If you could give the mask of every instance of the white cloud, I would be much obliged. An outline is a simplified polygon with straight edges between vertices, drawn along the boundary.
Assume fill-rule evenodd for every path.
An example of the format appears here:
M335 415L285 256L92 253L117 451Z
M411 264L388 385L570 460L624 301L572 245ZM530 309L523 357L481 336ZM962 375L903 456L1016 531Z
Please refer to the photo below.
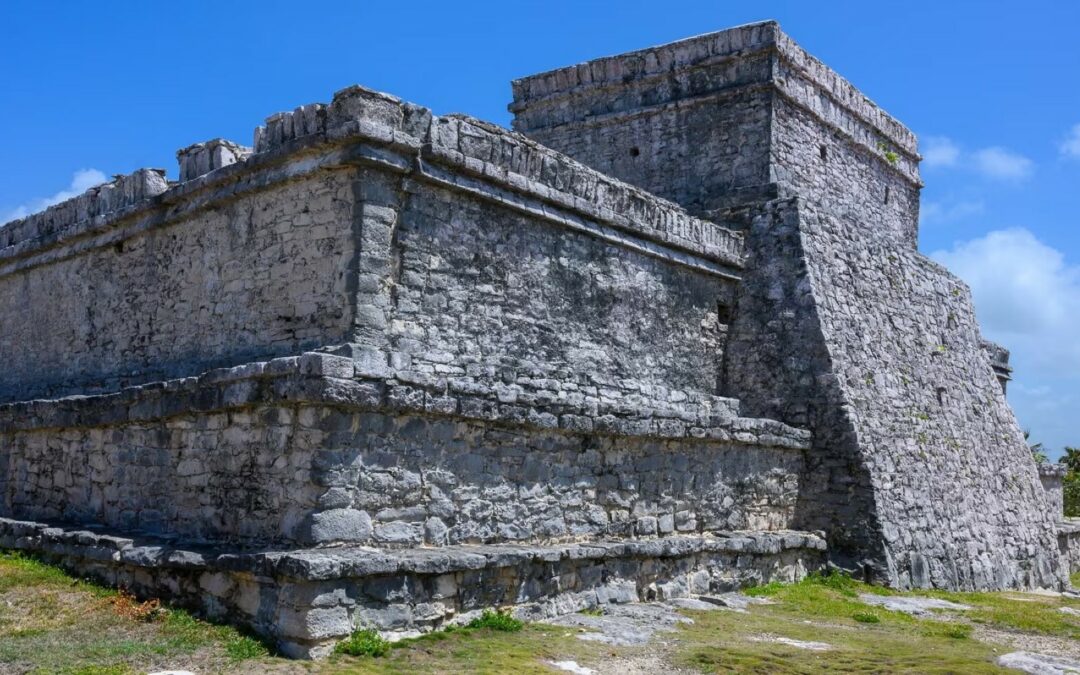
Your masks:
M1017 228L992 232L981 238L956 244L952 249L934 252L930 255L966 281L971 288L979 320L986 337L1010 349L1015 380L1009 385L1009 398L1022 426L1032 431L1032 440L1044 441L1052 458L1056 457L1062 446L1080 444L1080 429L1076 425L1076 412L1080 403L1080 266L1068 263L1062 253L1040 241L1029 230Z
M930 167L944 167L956 165L960 155L960 148L950 138L942 136L928 136L924 140L920 149L923 157L923 165Z
M1009 384L1008 397L1022 427L1031 431L1031 441L1044 443L1046 454L1055 461L1065 446L1080 447L1080 433L1075 424L1076 411L1080 405L1080 399L1077 395L1075 382L1053 381L1051 385L1027 386L1021 381L1028 376L1019 371L1014 381Z
M1029 177L1036 166L1031 159L1000 146L987 147L969 152L947 136L928 136L923 139L920 149L923 157L922 165L928 168L962 168L974 171L986 177L1001 180L1017 180ZM1074 130L1077 156L1080 157L1080 125ZM1066 152L1064 145L1061 151Z
M923 203L920 209L920 222L924 224L938 224L958 221L970 216L982 213L985 209L985 203L981 201L962 200L953 202L945 202L937 201Z
M1080 159L1080 124L1076 124L1072 128L1069 134L1062 143L1060 147L1060 152L1067 157L1076 159Z
M990 147L976 151L971 158L975 169L987 177L998 179L1016 180L1028 177L1034 168L1034 164L1030 159L1000 147Z
M1029 230L1018 228L991 232L984 237L955 245L953 249L933 252L931 256L966 281L971 288L980 322L989 337L1002 342L1025 361L1056 375L1080 375L1080 282L1080 266L1067 264L1061 252L1041 242Z
M33 199L7 211L0 219L0 223L5 223L11 220L21 218L78 195L90 188L103 183L108 180L104 173L96 169L81 169L75 172L68 187L48 197Z

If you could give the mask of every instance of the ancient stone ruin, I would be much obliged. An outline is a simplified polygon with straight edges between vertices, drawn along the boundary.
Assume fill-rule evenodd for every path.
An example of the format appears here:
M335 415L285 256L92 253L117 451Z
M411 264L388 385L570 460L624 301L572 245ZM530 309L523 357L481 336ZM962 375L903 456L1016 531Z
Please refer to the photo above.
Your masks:
M514 132L469 117L444 115L359 86L266 120L250 148L218 138L180 150L179 183L144 168L0 230L0 547L24 549L136 592L161 596L260 631L293 656L316 656L359 625L405 634L431 630L497 605L531 618L622 602L707 594L769 580L792 580L831 563L869 580L904 588L1063 588L1071 556L1054 507L1004 396L1009 354L981 339L967 286L916 251L920 186L916 137L767 21L541 74L513 82Z

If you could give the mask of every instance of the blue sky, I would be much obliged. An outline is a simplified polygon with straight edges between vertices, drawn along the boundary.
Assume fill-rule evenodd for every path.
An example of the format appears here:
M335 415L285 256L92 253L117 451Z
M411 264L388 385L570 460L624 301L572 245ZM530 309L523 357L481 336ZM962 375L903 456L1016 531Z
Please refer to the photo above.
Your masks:
M443 113L459 111L507 125L511 78L764 18L776 18L790 35L919 134L925 157L921 248L971 283L986 334L1012 348L1017 374L1009 395L1023 425L1054 450L1080 441L1080 126L1080 2L726 2L546 0L542 2L262 2L3 2L0 11L0 128L4 129L0 221L40 208L114 174L146 166L165 167L175 177L175 149L220 135L250 145L253 128L270 113L329 98L334 91L354 82L390 92Z

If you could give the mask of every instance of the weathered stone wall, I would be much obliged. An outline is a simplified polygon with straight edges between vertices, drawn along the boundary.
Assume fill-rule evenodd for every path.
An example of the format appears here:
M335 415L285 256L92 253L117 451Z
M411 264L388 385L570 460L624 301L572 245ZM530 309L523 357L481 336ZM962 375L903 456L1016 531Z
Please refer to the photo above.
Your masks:
M789 39L772 21L714 33L640 51L602 59L517 80L514 84L514 128L595 168L677 202L698 215L775 196L798 195L827 202L840 214L894 233L898 240L913 248L917 234L919 180L915 136L840 77Z
M1062 563L1070 574L1080 573L1080 520L1073 518L1068 518L1059 523L1058 532L1059 551L1062 558Z
M413 193L400 215L396 231L397 280L390 340L393 350L409 357L412 368L447 377L473 376L500 380L509 398L519 386L517 379L550 380L552 389L578 395L601 388L633 393L650 386L705 392L716 391L728 316L734 294L734 282L679 265L661 263L633 250L619 249L587 236L536 225L528 216L510 213L498 206L440 190Z
M821 313L810 277L797 198L769 202L737 217L749 222L747 272L738 294L736 319L731 324L723 392L739 391L749 409L764 411L795 424L814 429L813 448L806 456L805 475L812 477L800 485L799 519L828 530L831 557L836 563L872 578L874 564L881 559L879 512L871 477L861 450L850 407L835 373L836 363L823 334Z
M465 395L416 384L420 373L402 372L375 377L358 374L351 359L312 353L94 397L0 406L0 485L4 512L20 518L102 524L122 530L179 536L188 541L302 545L341 542L396 546L650 536L748 529L786 529L793 517L806 433L775 423L737 417L731 401L679 394L680 403L639 399L616 406L607 401L574 402L528 398L505 404L502 389L487 391L475 383Z
M0 378L0 400L112 390L120 386L197 373L214 366L235 364L254 358L294 353L310 347L347 341L352 327L351 307L345 302L356 246L353 238L351 184L345 172L328 172L285 183L176 217L159 227L145 227L146 216L125 218L105 233L38 248L21 257L0 257L0 348L6 359Z
M845 535L835 538L836 552L848 554L891 584L907 587L989 588L1023 586L1055 586L1061 578L1056 553L1055 526L1026 443L985 356L967 287L934 262L896 243L890 235L852 226L834 212L796 202L766 208L749 233L749 246L776 260L776 241L788 241L786 263L760 265L745 277L739 308L750 302L756 311L739 317L732 327L728 385L754 414L801 420L806 407L815 445L805 478L801 524ZM800 366L790 377L804 386L795 389L739 356L754 353L761 341L771 344L774 357ZM787 320L780 331L761 320L765 308ZM854 512L864 504L873 506L874 518L860 520Z
M897 152L897 164L910 161L887 142L881 141L886 151L870 143L856 143L843 131L825 124L810 109L779 94L773 102L771 145L772 164L777 181L788 188L787 192L824 205L849 221L853 227L869 227L895 238L899 245L914 249L917 240L920 185L916 168L911 176L892 165L883 153Z

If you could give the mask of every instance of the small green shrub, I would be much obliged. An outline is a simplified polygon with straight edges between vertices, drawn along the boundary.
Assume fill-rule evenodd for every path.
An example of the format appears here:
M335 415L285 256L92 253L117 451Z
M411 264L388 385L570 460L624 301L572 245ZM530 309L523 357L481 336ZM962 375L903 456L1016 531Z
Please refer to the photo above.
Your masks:
M899 154L884 141L878 141L877 146L887 161L891 164L896 165L900 158Z
M853 620L862 623L875 624L880 622L880 618L878 615L871 612L858 612L852 615Z
M391 650L391 643L380 636L378 632L373 629L358 629L351 634L349 638L335 645L335 653L340 653L352 656L361 656L382 657Z
M485 609L481 616L474 619L466 626L471 629L488 628L492 630L508 632L515 632L520 630L524 627L524 622L514 618L507 612Z
M586 608L579 611L579 613L584 615L591 616L603 616L604 614L603 609L599 607L592 608Z

